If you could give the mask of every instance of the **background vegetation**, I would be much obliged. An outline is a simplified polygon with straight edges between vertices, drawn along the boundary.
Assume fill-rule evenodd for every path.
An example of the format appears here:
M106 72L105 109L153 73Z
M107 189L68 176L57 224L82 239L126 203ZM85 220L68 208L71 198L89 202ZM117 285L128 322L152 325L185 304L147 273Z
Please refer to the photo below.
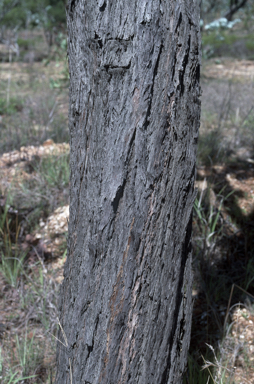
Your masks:
M57 297L65 260L68 213L69 154L67 118L68 112L68 66L66 56L65 1L51 0L0 0L0 242L0 382L5 384L20 383L53 383L55 371L55 353L58 322ZM254 250L254 99L253 94L254 62L254 0L202 0L201 6L202 49L203 61L201 77L202 93L202 109L197 166L197 187L198 193L193 212L193 264L194 278L193 297L194 301L192 334L187 371L183 382L192 384L215 383L226 384L254 382Z

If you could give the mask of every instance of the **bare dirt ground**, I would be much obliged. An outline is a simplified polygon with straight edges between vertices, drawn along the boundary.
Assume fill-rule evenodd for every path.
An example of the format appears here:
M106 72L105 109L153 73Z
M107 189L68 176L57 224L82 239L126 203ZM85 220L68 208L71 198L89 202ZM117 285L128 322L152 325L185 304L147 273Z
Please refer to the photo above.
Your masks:
M223 79L228 78L226 79L240 80L244 82L249 80L253 83L254 75L254 62L249 60L243 60L221 59L217 59L217 62L214 58L206 61L203 65L202 72L204 77L210 78Z

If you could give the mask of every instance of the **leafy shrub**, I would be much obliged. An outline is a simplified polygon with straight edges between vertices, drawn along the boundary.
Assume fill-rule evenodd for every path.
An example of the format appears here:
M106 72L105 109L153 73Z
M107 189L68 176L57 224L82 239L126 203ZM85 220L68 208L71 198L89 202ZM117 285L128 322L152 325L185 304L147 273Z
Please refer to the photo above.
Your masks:
M254 34L249 34L245 36L240 35L231 31L222 30L218 31L214 30L210 32L204 32L202 36L203 55L205 59L206 58L222 56L226 56L239 58L239 57L251 59L254 57Z
M0 115L11 115L22 110L23 108L23 103L21 99L17 98L11 98L8 103L6 98L0 98Z
M26 50L30 50L29 49L31 45L31 41L27 39L18 38L17 40L17 44L18 44L20 49Z

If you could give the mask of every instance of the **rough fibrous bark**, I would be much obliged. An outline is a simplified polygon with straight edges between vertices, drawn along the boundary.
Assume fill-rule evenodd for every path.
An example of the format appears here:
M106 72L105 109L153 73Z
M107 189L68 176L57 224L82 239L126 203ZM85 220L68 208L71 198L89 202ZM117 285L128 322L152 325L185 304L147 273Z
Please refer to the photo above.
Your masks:
M197 3L192 0L78 0L69 0L67 8L68 30L68 50L70 74L70 102L69 119L71 150L70 160L71 176L68 252L60 298L60 320L68 341L67 349L59 343L56 384L70 383L71 368L73 384L126 384L179 384L185 367L190 335L192 303L191 241L191 216L194 197L195 163L200 111L199 88L200 59L199 54L199 19Z

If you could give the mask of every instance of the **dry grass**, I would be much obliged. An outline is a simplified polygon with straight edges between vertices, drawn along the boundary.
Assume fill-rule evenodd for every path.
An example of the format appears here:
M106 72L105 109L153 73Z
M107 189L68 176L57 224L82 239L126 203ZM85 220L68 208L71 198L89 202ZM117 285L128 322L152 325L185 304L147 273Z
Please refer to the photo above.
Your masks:
M224 71L221 78L221 68L210 62L204 65L202 77L202 114L198 156L197 185L199 192L193 222L194 270L195 277L193 322L189 364L184 383L214 383L218 384L249 383L253 382L252 370L250 362L253 351L250 342L248 347L235 331L234 314L235 305L245 306L246 315L251 321L253 309L249 302L254 293L254 220L254 141L253 128L254 124L253 105L253 73L248 72L246 76L239 77L240 70L235 77L232 70ZM229 301L233 305L225 324L225 321ZM237 289L230 295L233 283L246 291ZM249 333L253 340L254 328L248 323ZM230 63L229 69L237 66L238 62ZM236 365L241 361L242 367ZM202 366L206 367L200 372ZM215 73L217 67L217 79Z
M24 63L1 63L0 88L0 164L1 171L0 195L0 278L1 282L0 305L0 382L10 384L18 382L36 384L53 382L55 373L55 363L56 341L50 334L55 335L57 330L57 299L59 285L62 279L63 266L66 255L66 233L67 229L66 210L68 203L69 167L69 145L64 143L68 140L67 116L68 104L68 93L64 70L64 63L51 61L47 63L38 62Z
M19 63L1 63L0 88L0 113L1 117L0 122L0 153L9 152L13 150L18 150L23 146L33 145L37 146L42 144L47 139L53 139L55 143L68 142L67 114L68 106L68 93L64 79L63 71L64 67L62 63L58 63L54 62L47 65L40 63L27 64ZM65 85L65 89L53 88L57 83Z

